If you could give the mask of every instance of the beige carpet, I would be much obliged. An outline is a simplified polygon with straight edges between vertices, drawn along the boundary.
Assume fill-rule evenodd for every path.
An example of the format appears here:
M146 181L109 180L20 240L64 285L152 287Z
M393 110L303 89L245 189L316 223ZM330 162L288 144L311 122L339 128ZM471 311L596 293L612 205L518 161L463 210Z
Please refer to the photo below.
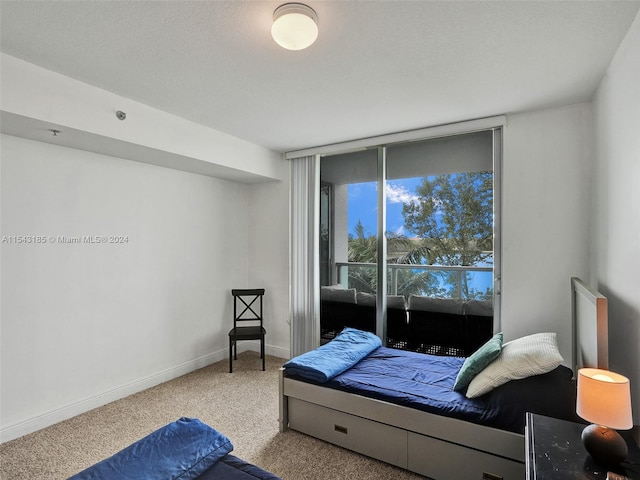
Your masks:
M284 360L267 356L267 371L262 372L258 353L244 352L234 363L234 374L228 374L228 360L222 361L184 376L4 444L0 445L0 479L5 480L65 479L73 474L107 457L160 427L183 416L198 418L228 436L235 447L233 454L276 474L286 480L329 479L333 480L418 479L422 477L343 449L291 430L284 433L278 432L278 369Z

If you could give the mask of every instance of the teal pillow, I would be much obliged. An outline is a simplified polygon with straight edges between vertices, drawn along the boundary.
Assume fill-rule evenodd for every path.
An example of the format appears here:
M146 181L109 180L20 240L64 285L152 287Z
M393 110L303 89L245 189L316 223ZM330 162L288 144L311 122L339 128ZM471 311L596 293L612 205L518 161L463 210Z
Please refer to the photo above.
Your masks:
M503 339L503 333L501 332L496 334L469 357L466 359L457 376L453 389L459 391L467 387L475 376L479 373L501 354Z

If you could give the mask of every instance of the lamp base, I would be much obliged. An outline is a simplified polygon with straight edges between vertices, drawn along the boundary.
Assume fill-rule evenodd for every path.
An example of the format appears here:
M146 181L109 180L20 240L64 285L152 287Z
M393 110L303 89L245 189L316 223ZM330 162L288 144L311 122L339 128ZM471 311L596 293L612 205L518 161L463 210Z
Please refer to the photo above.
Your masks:
M626 442L618 432L607 427L591 424L583 430L581 437L584 446L588 453L598 462L603 464L612 465L618 464L626 458L628 453L628 448Z

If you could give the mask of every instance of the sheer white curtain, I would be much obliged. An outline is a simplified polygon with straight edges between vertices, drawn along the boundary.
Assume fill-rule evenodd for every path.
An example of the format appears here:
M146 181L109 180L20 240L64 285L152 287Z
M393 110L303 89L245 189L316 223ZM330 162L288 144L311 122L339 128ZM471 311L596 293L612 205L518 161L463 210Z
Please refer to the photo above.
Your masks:
M291 159L291 280L291 357L296 356L317 347L319 343L319 295L318 291L319 277L319 239L317 234L319 214L318 198L319 194L319 161L316 155Z

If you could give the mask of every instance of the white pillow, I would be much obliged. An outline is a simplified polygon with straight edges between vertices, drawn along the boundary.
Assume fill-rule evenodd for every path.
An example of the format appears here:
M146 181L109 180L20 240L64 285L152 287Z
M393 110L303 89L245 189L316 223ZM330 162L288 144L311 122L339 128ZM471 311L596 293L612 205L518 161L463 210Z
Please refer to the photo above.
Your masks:
M468 387L466 394L467 398L476 398L509 381L546 373L556 368L562 363L563 359L558 350L556 339L556 333L538 333L517 339L504 344L500 354L495 360L473 378Z

